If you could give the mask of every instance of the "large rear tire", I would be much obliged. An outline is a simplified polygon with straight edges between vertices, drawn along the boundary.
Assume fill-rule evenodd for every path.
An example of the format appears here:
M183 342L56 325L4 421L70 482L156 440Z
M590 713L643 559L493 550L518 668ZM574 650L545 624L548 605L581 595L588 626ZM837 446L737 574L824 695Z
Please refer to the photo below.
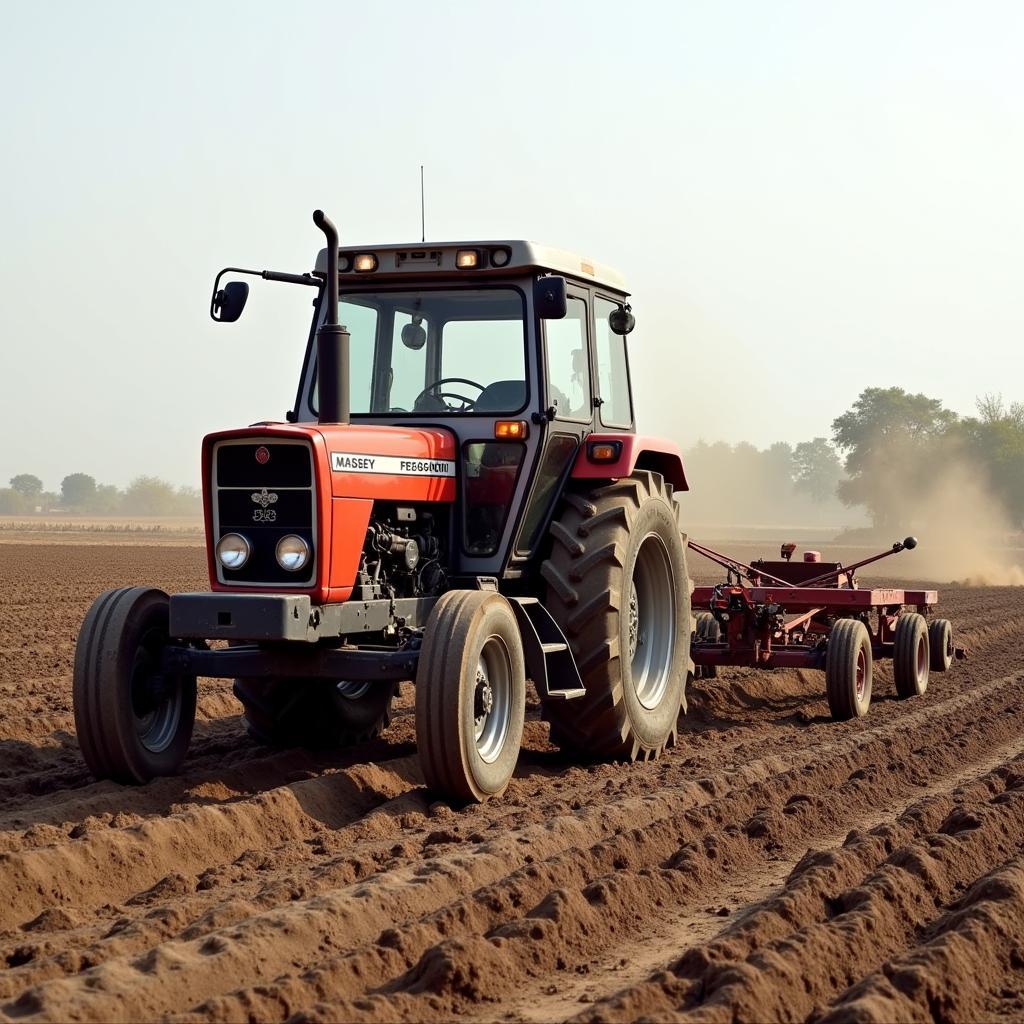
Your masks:
M340 749L378 738L390 722L391 706L399 685L396 681L361 684L312 679L284 679L251 677L234 680L233 691L243 705L247 730L252 738L262 744L279 747L299 746L311 749Z
M176 774L185 759L194 724L196 704L196 677L162 674L161 667L163 649L168 645L169 597L155 588L135 587L108 591L96 599L85 617L77 641L73 678L73 702L77 736L85 760L94 777L130 784L144 783L155 777Z
M870 635L862 622L854 619L841 619L834 624L831 630L826 651L826 688L828 701L833 718L837 720L846 720L866 715L871 702L873 667Z
M524 655L518 624L511 606L503 596L495 592L455 590L444 593L433 608L425 630L416 679L416 733L420 761L427 787L437 795L457 803L479 802L504 792L517 764L525 717L526 684Z
M921 695L927 691L930 660L929 634L926 621L922 615L915 613L903 613L897 619L894 638L893 665L895 685L898 697L904 699Z
M547 704L553 740L562 746L587 756L630 760L655 758L676 740L678 715L685 706L685 684L689 664L690 600L685 546L677 521L670 488L659 474L639 470L631 476L585 494L568 491L560 517L551 525L552 553L540 570L548 585L546 605L568 639L587 692L575 701Z

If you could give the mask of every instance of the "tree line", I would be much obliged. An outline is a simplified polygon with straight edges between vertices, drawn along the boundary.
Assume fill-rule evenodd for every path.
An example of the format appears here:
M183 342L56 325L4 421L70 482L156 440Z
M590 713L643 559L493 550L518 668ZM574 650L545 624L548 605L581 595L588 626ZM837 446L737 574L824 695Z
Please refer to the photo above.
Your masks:
M692 489L685 499L692 521L773 525L777 523L841 525L853 512L865 516L879 531L908 527L922 514L922 505L936 496L936 481L958 469L960 479L969 478L977 498L993 505L1010 528L1024 527L1024 402L1006 402L1000 395L986 395L976 401L976 415L962 416L944 407L940 400L894 387L864 389L850 409L831 422L831 437L817 437L794 446L780 442L761 450L748 443L733 444L699 442L683 453Z
M985 395L976 402L976 415L963 417L945 408L940 400L894 388L865 388L850 409L832 421L830 438L820 436L795 445L779 442L761 450L749 443L697 442L684 452L686 469L692 489L686 498L689 520L702 523L847 525L855 515L866 515L877 529L891 530L910 523L934 489L934 481L953 466L967 467L985 501L996 505L1007 523L1017 529L1024 525L1024 402L1006 403L1000 395ZM177 487L153 476L139 476L123 490L80 472L64 477L59 493L45 491L41 480L33 474L16 474L0 492L0 515L58 511L78 514L159 516L200 514L201 493L193 487Z
M154 476L138 476L124 490L110 484L100 484L89 474L77 472L62 478L59 492L46 491L41 478L29 473L18 474L11 478L7 488L0 488L0 514L19 515L57 512L88 515L183 516L201 514L201 494L196 488L176 486Z

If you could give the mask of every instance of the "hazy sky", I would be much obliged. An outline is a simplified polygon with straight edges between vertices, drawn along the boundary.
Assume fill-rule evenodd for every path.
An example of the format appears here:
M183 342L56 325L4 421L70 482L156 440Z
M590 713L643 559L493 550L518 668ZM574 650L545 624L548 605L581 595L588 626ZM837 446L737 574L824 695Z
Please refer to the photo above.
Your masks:
M243 320L219 327L206 316L213 274L224 265L308 271L320 243L309 214L318 205L332 213L347 243L418 239L418 166L426 165L428 239L527 237L574 249L622 269L631 284L639 327L630 340L640 429L679 440L795 441L822 434L866 385L897 385L935 395L962 413L986 390L1024 399L1024 3L857 2L488 3L97 3L4 4L0 38L0 92L4 103L0 168L0 397L5 421L0 450L0 486L15 472L34 471L51 487L75 470L121 485L144 472L195 485L204 432L282 415L291 405L308 325L309 291L256 282Z

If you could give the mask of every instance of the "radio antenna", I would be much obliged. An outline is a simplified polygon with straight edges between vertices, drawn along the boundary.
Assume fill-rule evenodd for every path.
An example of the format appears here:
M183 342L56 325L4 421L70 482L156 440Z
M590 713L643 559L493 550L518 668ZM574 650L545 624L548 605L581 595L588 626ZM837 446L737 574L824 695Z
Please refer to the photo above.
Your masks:
M420 168L421 186L421 222L422 242L425 242L425 210L424 187L424 167L422 164Z

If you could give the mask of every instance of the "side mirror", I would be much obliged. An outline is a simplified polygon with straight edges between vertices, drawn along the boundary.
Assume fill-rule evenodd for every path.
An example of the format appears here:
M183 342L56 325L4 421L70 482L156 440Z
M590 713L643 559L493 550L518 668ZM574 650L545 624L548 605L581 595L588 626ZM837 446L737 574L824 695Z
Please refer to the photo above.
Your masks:
M609 314L608 321L611 330L615 335L624 336L632 332L635 326L635 318L631 312L631 308L629 304L625 304L620 306Z
M413 351L418 351L422 349L426 343L427 339L427 335L425 330L421 324L413 322L403 326L401 332L401 340L404 346Z
M565 278L557 276L546 276L537 280L534 287L534 305L537 316L542 319L563 319L567 312L567 291Z
M234 322L238 320L245 306L249 292L249 283L233 280L217 291L214 296L211 311L212 318L219 322Z

